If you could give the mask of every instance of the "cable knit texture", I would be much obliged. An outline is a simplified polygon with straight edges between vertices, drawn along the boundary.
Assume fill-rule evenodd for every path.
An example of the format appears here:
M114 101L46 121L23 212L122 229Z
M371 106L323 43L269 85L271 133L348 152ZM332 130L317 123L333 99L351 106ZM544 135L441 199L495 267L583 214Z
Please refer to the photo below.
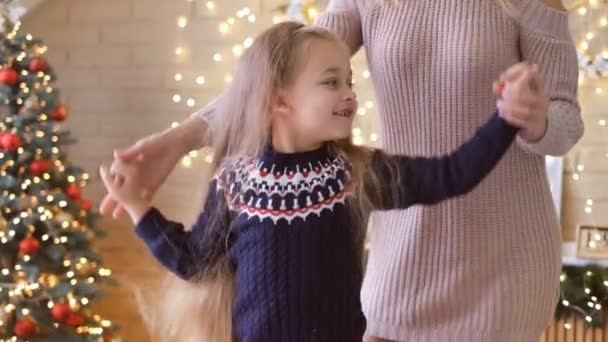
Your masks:
M362 292L363 307L368 321L368 334L398 341L537 342L552 315L558 296L560 264L560 239L559 226L544 169L544 155L563 155L581 138L583 126L576 98L578 72L575 48L568 32L567 14L551 8L539 0L333 0L317 23L338 33L355 52L363 45L366 52L379 106L381 143L386 152L413 155L430 155L445 152L462 142L484 120L495 104L490 84L508 67L522 60L538 64L545 79L546 92L550 97L547 132L539 142L531 143L518 139L518 148L511 149L495 171L472 194L431 207L418 206L405 210L379 212L373 216L370 228L371 250Z

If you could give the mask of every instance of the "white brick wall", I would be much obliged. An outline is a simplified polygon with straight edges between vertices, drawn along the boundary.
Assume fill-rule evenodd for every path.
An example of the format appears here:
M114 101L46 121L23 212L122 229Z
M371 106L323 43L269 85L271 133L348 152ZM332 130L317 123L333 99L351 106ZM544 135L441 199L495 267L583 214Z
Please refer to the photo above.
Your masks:
M137 7L132 2L119 0L114 1L110 0L101 1L72 2L68 8L69 12L69 22L76 25L83 24L87 25L94 24L107 25L113 23L126 22L132 20L133 16L133 7Z
M125 47L107 46L90 46L82 47L78 46L69 48L68 55L69 66L84 67L129 67L129 48Z

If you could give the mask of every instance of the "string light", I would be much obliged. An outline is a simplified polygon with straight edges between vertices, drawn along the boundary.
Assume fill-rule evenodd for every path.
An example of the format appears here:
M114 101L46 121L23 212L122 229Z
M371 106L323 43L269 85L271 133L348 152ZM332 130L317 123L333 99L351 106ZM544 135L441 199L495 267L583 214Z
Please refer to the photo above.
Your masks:
M246 48L250 48L254 41L253 38L249 37L244 40L243 45Z
M224 22L223 22L219 24L219 28L218 29L220 33L224 34L228 33L229 29L229 27L228 23Z
M581 7L580 9L579 7L578 14L582 16L583 16L587 14L587 10L586 7Z
M234 56L237 57L241 56L243 52L243 47L240 45L235 45L234 47L233 45L232 51Z
M180 16L177 21L177 23L178 27L183 28L185 28L186 27L188 23L188 19L184 16Z
M186 156L182 158L182 165L187 168L188 168L192 166L192 159L188 156Z
M254 24L258 21L256 16L249 7L244 7L236 11L236 16L229 16L218 24L218 30L223 35L229 34L231 31L231 26L236 24L237 19ZM231 52L234 57L240 57L242 54L244 49L250 47L254 39L248 38L241 44L234 45ZM182 14L176 18L177 25L180 29L184 29L188 26L189 20L188 15ZM225 55L221 52L218 51L212 54L213 61L218 62L225 62ZM216 2L212 1L206 1L205 4L208 11L212 11L216 9ZM174 94L172 98L173 102L177 104L182 102L182 98L181 94ZM201 86L207 82L203 76L198 76L195 81L197 85ZM176 55L181 56L185 53L185 48L181 46L175 49ZM192 107L196 105L196 100L193 98L189 98L186 102L187 107ZM229 83L233 80L231 75L227 75L223 78L225 83ZM183 77L180 73L180 77L176 77L176 82L183 81ZM187 160L182 163L190 165L190 161ZM188 0L191 4L193 0Z

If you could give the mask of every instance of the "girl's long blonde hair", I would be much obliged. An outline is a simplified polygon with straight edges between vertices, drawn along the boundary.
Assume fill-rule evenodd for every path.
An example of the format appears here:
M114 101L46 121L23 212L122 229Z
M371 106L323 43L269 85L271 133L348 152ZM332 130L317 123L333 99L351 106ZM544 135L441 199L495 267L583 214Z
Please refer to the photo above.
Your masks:
M285 22L273 26L257 37L252 45L241 57L232 82L216 102L213 115L209 122L209 131L213 133L214 160L213 169L217 172L221 165L238 158L258 156L270 142L271 132L271 101L276 90L288 87L297 75L300 64L305 57L307 45L314 40L326 40L343 44L337 36L325 29L293 22ZM140 308L146 323L154 337L154 341L207 342L228 342L233 340L231 311L234 295L234 273L227 255L228 247L227 241L230 228L226 221L226 207L220 206L213 214L206 230L213 231L213 224L225 230L222 234L213 234L215 251L202 269L188 282L171 275L162 286L167 291L162 297L158 307L153 308L139 295ZM357 200L353 208L353 214L361 225L354 230L354 238L363 250L363 239L369 211L373 209L369 189L377 189L378 179L369 168L371 153L370 149L352 145L349 139L328 143L332 153L346 155L351 165L351 186Z

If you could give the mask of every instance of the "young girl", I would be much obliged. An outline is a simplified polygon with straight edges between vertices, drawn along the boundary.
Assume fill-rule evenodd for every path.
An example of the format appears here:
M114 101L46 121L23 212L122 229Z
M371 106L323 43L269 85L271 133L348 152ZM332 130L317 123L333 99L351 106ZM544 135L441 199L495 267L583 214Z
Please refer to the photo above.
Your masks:
M362 262L364 231L370 210L404 208L417 204L429 205L469 192L489 173L508 148L525 118L518 117L512 109L522 105L515 96L502 98L500 108L474 136L454 153L440 158L418 158L386 155L376 150L350 145L352 120L357 108L356 97L352 89L349 50L337 37L324 29L283 22L262 33L241 58L234 80L218 101L214 123L215 175L211 181L203 211L190 231L186 232L182 224L168 220L144 198L135 167L115 162L112 172L102 165L101 174L108 191L128 212L136 226L135 231L145 242L158 261L183 280L180 288L171 287L169 295L182 298L183 312L195 305L197 315L168 312L161 324L169 325L163 341L284 341L361 341L366 326L359 297L363 273ZM523 90L533 74L534 69L507 86L511 93ZM192 292L180 292L188 283L201 290L200 295L186 298Z

